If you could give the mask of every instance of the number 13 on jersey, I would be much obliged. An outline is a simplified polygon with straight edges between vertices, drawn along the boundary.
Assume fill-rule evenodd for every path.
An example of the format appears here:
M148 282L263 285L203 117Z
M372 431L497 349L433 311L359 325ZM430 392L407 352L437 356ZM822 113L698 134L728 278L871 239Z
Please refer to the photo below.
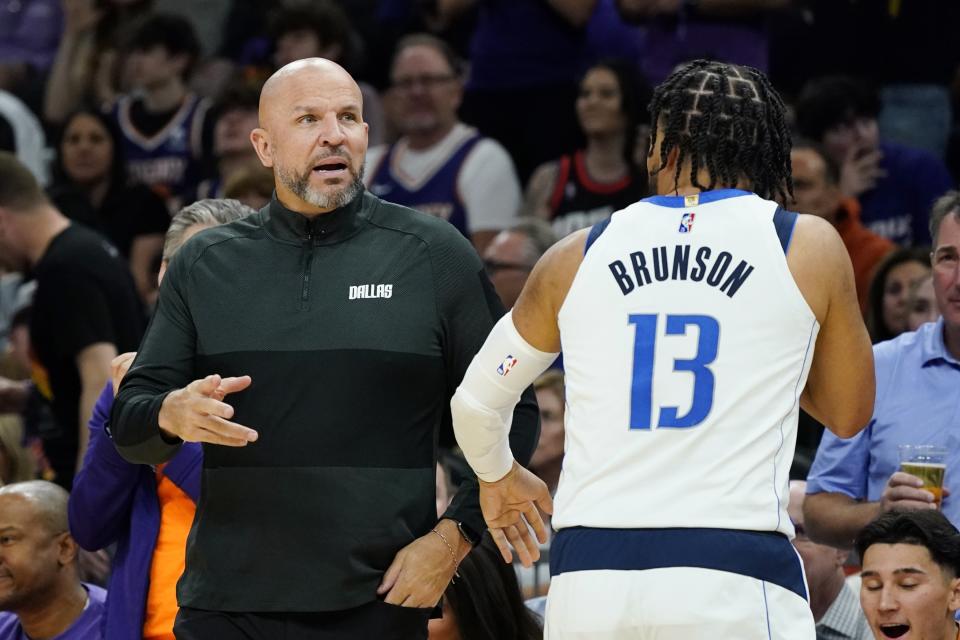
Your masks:
M679 407L667 406L658 407L657 427L686 428L695 427L705 420L713 405L715 386L714 373L708 366L716 359L718 350L719 324L715 318L702 315L666 315L664 335L686 335L689 326L696 325L699 331L696 353L692 359L674 359L673 372L690 372L693 376L693 397L689 412L679 417ZM655 354L658 335L658 314L635 314L629 316L629 323L635 326L635 337L631 394L630 429L651 429L653 418L653 383ZM658 380L661 385L666 380Z

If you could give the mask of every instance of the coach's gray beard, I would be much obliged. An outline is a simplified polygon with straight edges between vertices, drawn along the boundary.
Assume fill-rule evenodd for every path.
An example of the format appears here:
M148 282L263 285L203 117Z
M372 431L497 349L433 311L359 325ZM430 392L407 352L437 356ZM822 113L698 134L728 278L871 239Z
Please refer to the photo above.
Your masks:
M349 184L334 193L326 194L311 188L309 180L312 169L298 175L283 169L278 171L281 182L293 193L306 202L319 208L328 209L335 209L343 206L352 201L363 189L363 179L365 166L361 166L359 174L355 174L351 171L353 179Z

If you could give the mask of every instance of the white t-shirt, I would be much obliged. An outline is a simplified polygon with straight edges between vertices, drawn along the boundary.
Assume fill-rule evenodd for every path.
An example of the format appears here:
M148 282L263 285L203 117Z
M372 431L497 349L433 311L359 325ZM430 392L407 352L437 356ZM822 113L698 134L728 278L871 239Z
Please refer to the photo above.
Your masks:
M511 158L504 148L493 139L484 138L477 142L464 161L457 180L457 188L466 210L469 229L473 231L503 230L514 222L521 203L521 189ZM426 184L476 130L458 122L442 140L426 150L414 150L409 148L405 139L398 141L391 168L392 176L407 189L414 191ZM370 149L367 153L365 183L369 186L389 146L381 145Z

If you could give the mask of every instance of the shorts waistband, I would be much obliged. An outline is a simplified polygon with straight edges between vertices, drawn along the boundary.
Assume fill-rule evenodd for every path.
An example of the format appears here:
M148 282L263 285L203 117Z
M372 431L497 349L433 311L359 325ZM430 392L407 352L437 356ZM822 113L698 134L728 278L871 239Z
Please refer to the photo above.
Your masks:
M700 528L628 529L572 527L560 530L551 542L550 557L551 576L577 571L594 570L641 570L678 567L691 567L731 572L778 585L808 600L800 559L787 537L782 533Z

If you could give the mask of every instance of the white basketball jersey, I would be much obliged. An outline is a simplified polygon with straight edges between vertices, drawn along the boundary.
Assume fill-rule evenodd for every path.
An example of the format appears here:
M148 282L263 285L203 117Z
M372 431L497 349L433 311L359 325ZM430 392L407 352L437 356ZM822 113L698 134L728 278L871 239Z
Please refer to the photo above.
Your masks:
M651 197L614 214L602 233L594 235L558 316L566 376L566 438L563 471L555 500L554 528L575 526L625 528L701 527L781 532L791 537L794 530L787 515L788 475L795 447L799 401L810 367L819 324L796 285L786 263L785 248L792 230L793 214L777 213L777 221L790 220L779 237L774 222L777 205L748 192L730 189L690 196Z

